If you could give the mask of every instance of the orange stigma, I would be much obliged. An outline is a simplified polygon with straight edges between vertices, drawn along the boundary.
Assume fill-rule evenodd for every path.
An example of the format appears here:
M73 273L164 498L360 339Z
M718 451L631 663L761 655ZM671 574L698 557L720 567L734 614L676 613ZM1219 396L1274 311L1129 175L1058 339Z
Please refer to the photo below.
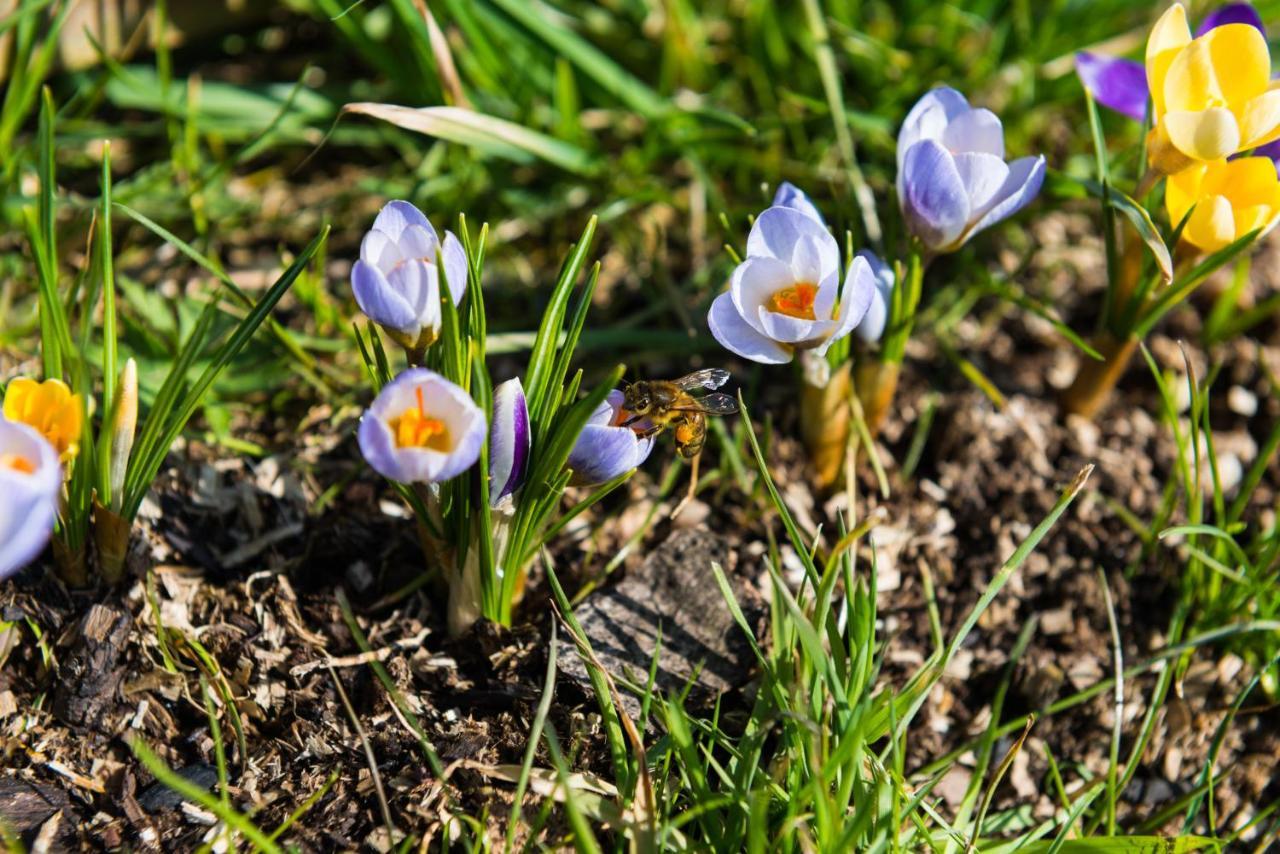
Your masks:
M23 474L33 474L36 470L34 465L24 457L16 454L0 454L0 468L7 468Z
M416 390L417 406L406 409L399 417L388 420L398 448L427 448L446 453L450 448L448 429L444 422L427 416L421 387Z
M817 286L807 283L798 283L773 293L768 302L767 308L773 312L796 318L810 320L815 320L814 304L818 290Z

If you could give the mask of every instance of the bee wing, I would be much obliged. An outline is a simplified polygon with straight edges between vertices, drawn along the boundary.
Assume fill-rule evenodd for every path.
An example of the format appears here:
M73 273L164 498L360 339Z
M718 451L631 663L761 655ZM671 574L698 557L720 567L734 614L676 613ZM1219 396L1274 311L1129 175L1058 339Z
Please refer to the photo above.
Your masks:
M673 407L671 411L684 411L699 412L711 415L726 415L736 413L738 409L736 400L727 394L717 393L694 399L693 404L679 407Z
M711 368L693 372L673 381L681 390L688 391L698 389L717 389L726 383L731 376L728 371L716 368Z

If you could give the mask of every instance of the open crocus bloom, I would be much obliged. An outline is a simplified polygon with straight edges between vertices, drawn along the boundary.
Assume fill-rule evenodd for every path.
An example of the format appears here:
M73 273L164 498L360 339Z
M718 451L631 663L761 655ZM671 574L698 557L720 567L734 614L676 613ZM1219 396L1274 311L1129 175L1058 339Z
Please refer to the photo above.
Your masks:
M962 93L943 86L924 95L910 111L898 136L897 151L899 200L908 228L931 253L953 252L981 230L1017 212L1037 196L1045 174L1044 156L1028 156L1006 164L1001 122L990 110L971 108Z
M1198 162L1218 160L1280 138L1280 90L1271 84L1269 50L1264 35L1250 23L1226 23L1192 39L1184 8L1176 3L1161 17L1153 29L1146 48L1146 67L1155 124L1147 147L1151 167L1166 174L1174 174Z
M494 390L492 419L490 429L489 466L490 470L489 497L491 506L496 506L505 498L515 492L524 482L531 444L531 436L526 398L519 378L514 378L501 384Z
M386 385L362 417L358 432L358 441L364 457L375 470L389 479L405 483L434 483L451 479L476 464L486 433L486 416L464 390L433 371L422 368L409 368Z
M17 378L8 385L3 402L3 414L6 419L28 425L36 430L53 446L62 462L69 462L77 455L81 436L83 405L80 396L73 393L67 385L58 379L49 379L41 382L28 378Z
M451 232L446 231L443 245L427 219L415 206L405 201L392 201L381 210L361 244L360 258L352 268L353 292L361 310L406 348L422 348L432 343L440 332L441 312L437 249L442 259L450 296L456 305L465 293L468 265L461 243Z
M33 427L0 418L0 579L7 577L34 560L47 543L53 530L63 478L57 451Z
M567 465L572 471L571 484L582 486L605 483L641 465L651 453L656 437L639 435L652 427L649 422L643 420L628 426L622 426L633 416L623 408L624 392L616 389L609 393L605 400L593 411L568 458Z
M1274 161L1265 157L1246 157L1232 160L1198 164L1169 177L1166 189L1166 203L1170 219L1175 225L1192 210L1181 236L1182 240L1205 252L1215 252L1256 229L1270 230L1280 218L1280 186Z
M755 221L747 242L747 257L733 272L729 291L715 298L707 320L713 336L727 349L745 358L765 364L789 363L797 350L813 350L823 356L834 341L848 334L863 318L876 290L866 259L854 258L841 289L839 271L840 250L834 238L814 216L792 207L774 206L764 211Z

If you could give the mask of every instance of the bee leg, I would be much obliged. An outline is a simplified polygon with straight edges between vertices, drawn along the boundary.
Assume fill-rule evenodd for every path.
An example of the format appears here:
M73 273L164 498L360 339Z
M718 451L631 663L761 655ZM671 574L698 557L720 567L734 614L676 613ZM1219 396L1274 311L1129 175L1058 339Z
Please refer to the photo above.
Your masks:
M693 456L691 460L691 471L688 490L682 499L671 513L668 518L673 519L677 517L692 500L695 496L698 480L698 476L700 457L700 453Z

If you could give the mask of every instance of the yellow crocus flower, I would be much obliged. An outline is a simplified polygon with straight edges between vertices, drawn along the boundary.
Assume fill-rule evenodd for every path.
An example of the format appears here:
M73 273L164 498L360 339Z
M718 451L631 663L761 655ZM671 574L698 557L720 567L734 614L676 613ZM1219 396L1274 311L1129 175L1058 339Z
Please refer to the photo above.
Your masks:
M1166 204L1171 222L1177 225L1192 210L1181 236L1182 240L1204 252L1215 252L1256 229L1269 230L1280 218L1280 185L1275 162L1268 157L1249 157L1226 161L1221 160L1197 164L1170 177L1166 189Z
M1150 167L1169 176L1200 162L1216 161L1280 138L1280 90L1271 82L1269 48L1263 35L1251 24L1233 23L1219 26L1193 40L1183 5L1175 4L1158 20L1150 35L1146 50L1146 68L1153 109L1154 126L1147 143Z
M6 420L27 424L42 434L58 453L60 460L65 464L77 455L82 428L83 404L79 395L74 394L66 384L56 378L39 382L30 378L17 378L8 385L3 402L3 413Z

